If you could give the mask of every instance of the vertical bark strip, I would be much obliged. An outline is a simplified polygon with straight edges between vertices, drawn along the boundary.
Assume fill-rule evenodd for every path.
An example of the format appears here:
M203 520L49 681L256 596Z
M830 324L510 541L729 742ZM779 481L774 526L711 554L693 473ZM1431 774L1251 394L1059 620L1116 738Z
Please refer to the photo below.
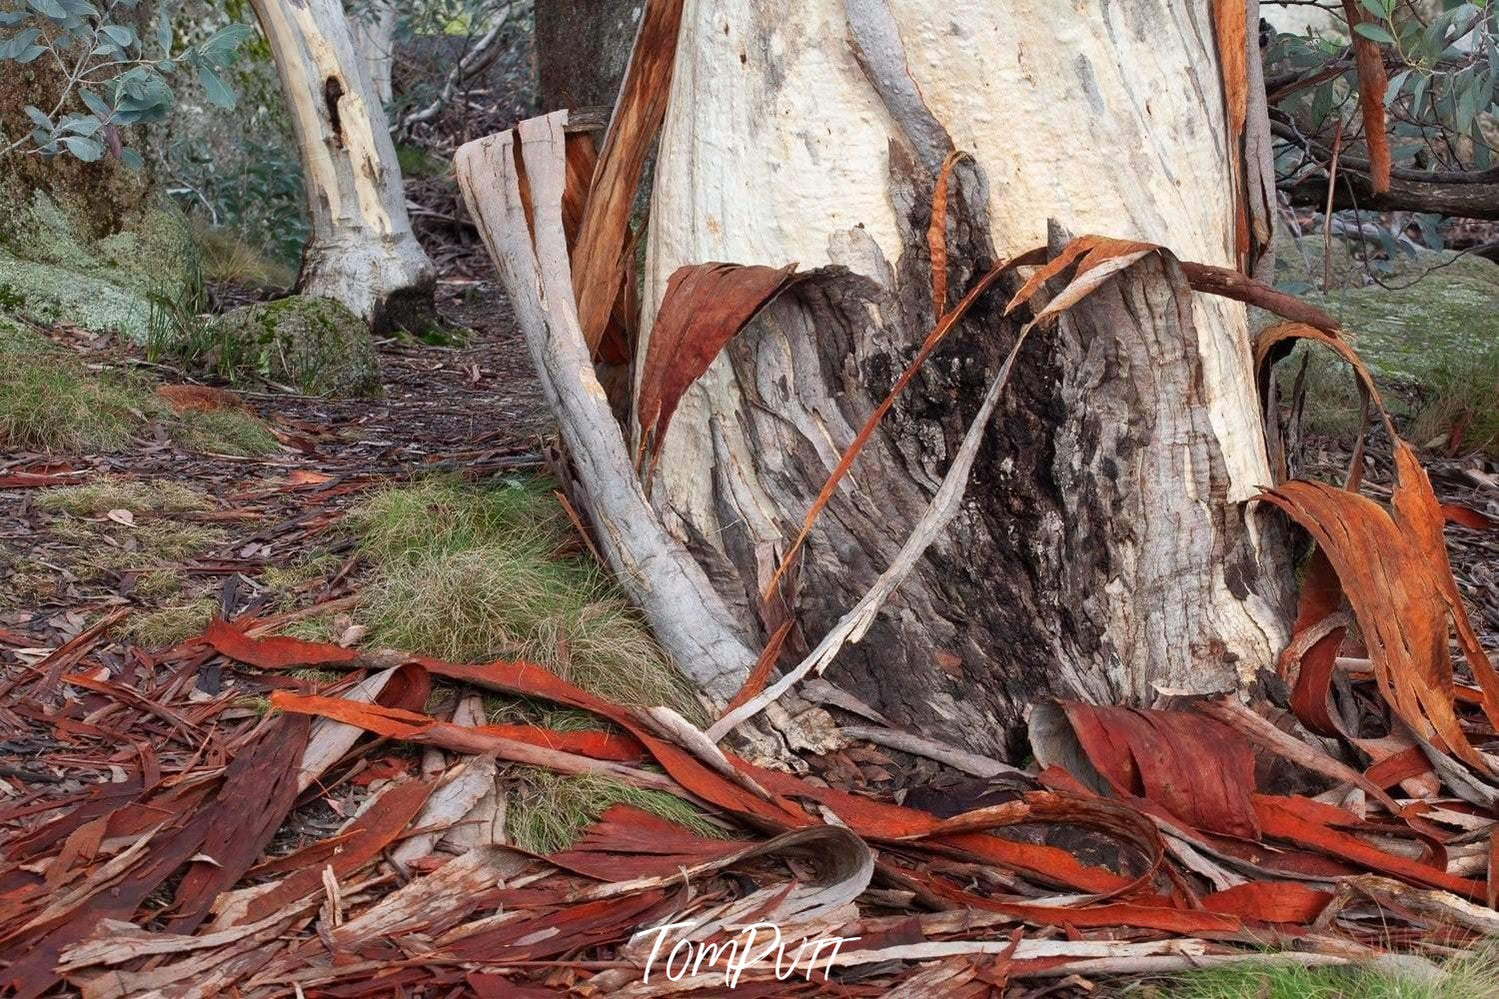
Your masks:
M1351 36L1359 84L1359 96L1364 128L1364 138L1369 152L1371 189L1376 196L1389 190L1391 175L1391 160L1387 137L1384 104L1388 81L1379 44L1355 31L1357 26L1373 19L1357 0L1342 0Z
M646 6L632 56L600 157L572 259L579 322L590 351L598 347L623 282L630 211L645 160L665 114L682 15L683 0L650 0Z
M435 270L411 231L395 152L382 107L374 95L356 53L350 27L338 0L251 0L272 50L294 127L303 168L312 231L297 284L301 292L339 300L381 332L399 326L415 327L431 317Z
M534 240L521 196L513 133L507 132L465 144L454 159L465 202L508 289L533 362L577 470L601 546L621 585L648 617L668 654L709 696L725 702L741 686L757 656L741 640L702 569L667 535L649 508L621 434L593 368L575 310L561 212L565 176L564 111L519 126L520 145L535 219Z

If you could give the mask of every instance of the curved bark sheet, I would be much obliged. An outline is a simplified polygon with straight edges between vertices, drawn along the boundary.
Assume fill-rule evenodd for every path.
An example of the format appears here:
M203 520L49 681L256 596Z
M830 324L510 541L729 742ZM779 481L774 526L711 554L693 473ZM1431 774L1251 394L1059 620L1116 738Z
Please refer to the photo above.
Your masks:
M626 267L625 256L631 208L645 160L664 117L672 78L684 0L648 0L615 110L600 154L572 257L572 283L576 297L578 321L590 353L599 345L622 286Z
M671 278L655 320L639 380L636 420L642 430L640 453L642 463L654 464L672 417L684 392L703 374L722 349L768 303L795 281L795 264L780 268L724 263L707 263L680 268Z
M1254 762L1250 746L1237 732L1222 723L1194 714L1096 706L1066 701L1062 705L1073 732L1092 765L1119 797L1147 797L1194 828L1251 840L1259 838L1259 830L1250 796L1254 783ZM1055 761L1037 756L1047 763Z

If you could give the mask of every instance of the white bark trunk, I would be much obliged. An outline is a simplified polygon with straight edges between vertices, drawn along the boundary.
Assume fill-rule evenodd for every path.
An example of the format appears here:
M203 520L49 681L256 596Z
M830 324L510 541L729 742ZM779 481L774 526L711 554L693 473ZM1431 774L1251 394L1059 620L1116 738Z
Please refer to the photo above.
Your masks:
M380 331L402 326L413 327L431 318L435 270L410 229L400 173L384 112L361 68L349 25L338 0L251 0L271 46L298 141L312 226L297 288L303 293L337 299Z
M351 24L354 46L373 92L383 107L388 107L393 97L392 76L395 46L394 34L398 18L396 3L377 0L360 16L352 19Z
M1047 240L1047 219L1073 230L1157 242L1185 259L1234 266L1234 186L1210 5L1169 0L1083 0L1063 10L1025 0L688 0L655 178L646 270L646 329L670 276L680 265L716 260L806 269L837 265L855 277L838 279L816 298L796 291L765 312L682 401L650 495L670 530L707 566L745 622L754 621L755 597L827 472L876 396L933 321L920 287L933 174L947 147L972 153L957 199L972 210L954 224L948 245L968 241L968 272L955 275L953 299L985 260L1005 259ZM1251 374L1245 310L1240 304L1191 296L1170 263L1141 265L1065 323L1054 341L1026 349L1053 353L1022 387L1032 412L1064 417L1021 427L1021 442L994 432L992 465L904 605L882 615L889 628L844 669L863 697L884 690L878 707L899 719L944 725L972 736L1048 689L1098 699L1148 700L1152 683L1217 689L1244 683L1270 663L1287 635L1277 550L1262 551L1261 523L1239 506L1271 479ZM811 537L799 607L812 642L889 561L950 461L970 367L994 362L982 341L967 356L936 360L927 400L947 395L960 403L893 412ZM1034 648L1003 647L1008 632L1032 622ZM1030 454L1022 440L1029 430L1050 436Z

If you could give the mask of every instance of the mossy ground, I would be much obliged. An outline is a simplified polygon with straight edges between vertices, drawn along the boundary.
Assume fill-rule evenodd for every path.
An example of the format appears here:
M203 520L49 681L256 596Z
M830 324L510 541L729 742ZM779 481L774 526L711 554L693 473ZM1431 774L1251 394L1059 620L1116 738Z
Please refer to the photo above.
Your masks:
M0 314L0 449L65 454L112 452L123 448L150 423L160 424L170 436L187 449L243 456L267 454L277 450L277 442L264 423L246 411L226 410L178 414L149 392L144 381L118 371L93 371L70 351L56 346L29 324Z
M170 204L149 204L111 220L115 227L105 234L94 233L82 212L38 189L27 194L0 190L0 208L8 222L0 238L0 286L11 311L42 324L63 321L97 332L116 332L140 343L148 332L152 295L184 296L195 259L187 219Z
M259 384L291 388L303 393L341 397L377 396L381 389L380 367L368 326L340 303L327 299L295 295L269 302L246 305L219 316L202 316L192 309L181 309L166 301L158 301L148 341L148 356L238 385Z
M1461 446L1499 454L1499 284L1499 266L1480 257L1425 251L1395 261L1378 284L1366 284L1366 268L1342 241L1334 241L1333 288L1321 294L1321 239L1308 237L1298 241L1283 239L1277 242L1278 281L1334 315L1347 331L1346 336L1372 373L1403 433L1419 444L1435 443L1461 427ZM1301 347L1291 363L1281 364L1289 386L1302 356L1308 356L1306 426L1315 431L1347 437L1356 430L1359 399L1352 372L1326 350Z

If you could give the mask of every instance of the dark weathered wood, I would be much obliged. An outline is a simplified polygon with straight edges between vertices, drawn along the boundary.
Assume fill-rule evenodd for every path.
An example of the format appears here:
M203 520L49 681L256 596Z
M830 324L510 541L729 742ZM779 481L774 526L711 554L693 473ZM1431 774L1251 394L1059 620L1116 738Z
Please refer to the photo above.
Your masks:
M535 9L537 63L542 105L545 110L613 105L623 78L643 6L643 0L542 0Z
M977 751L1009 756L1020 750L1025 707L1050 695L1109 703L1150 703L1155 686L1228 691L1247 682L1231 648L1243 647L1244 616L1213 610L1255 601L1272 629L1288 610L1283 554L1272 517L1228 500L1229 479L1207 411L1201 345L1186 279L1172 259L1152 254L1085 300L1053 330L1036 330L986 437L960 512L887 603L862 641L842 649L827 677L896 722ZM887 389L933 321L926 239L932 181L917 164L896 154L892 182L908 231L893 290L835 271L801 282L771 306L727 350L744 405L733 417L766 498L788 520L808 508L831 469L824 433L841 450ZM962 324L892 409L810 535L795 588L799 631L782 659L790 664L836 625L891 561L923 511L1018 329L1001 316L1008 292L998 287ZM689 546L741 622L755 622L764 567L755 523L727 523L715 546L704 540ZM964 164L950 211L950 287L961 291L992 262L981 177ZM715 471L714 488L731 488L727 474Z

